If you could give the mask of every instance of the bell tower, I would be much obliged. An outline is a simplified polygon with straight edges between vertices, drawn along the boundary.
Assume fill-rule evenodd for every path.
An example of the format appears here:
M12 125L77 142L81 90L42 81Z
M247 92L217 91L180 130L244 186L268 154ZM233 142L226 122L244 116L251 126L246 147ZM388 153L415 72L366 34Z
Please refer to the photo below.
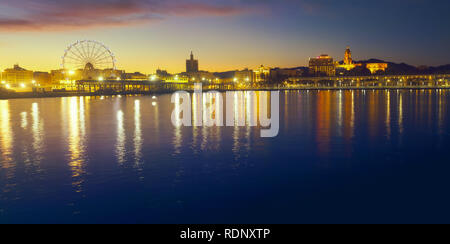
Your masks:
M347 47L345 54L344 63L345 65L349 65L353 64L352 55L350 48L351 47Z
M193 52L191 52L190 59L188 60L186 60L186 72L189 73L195 73L199 72L199 64L198 60L195 59L194 56Z

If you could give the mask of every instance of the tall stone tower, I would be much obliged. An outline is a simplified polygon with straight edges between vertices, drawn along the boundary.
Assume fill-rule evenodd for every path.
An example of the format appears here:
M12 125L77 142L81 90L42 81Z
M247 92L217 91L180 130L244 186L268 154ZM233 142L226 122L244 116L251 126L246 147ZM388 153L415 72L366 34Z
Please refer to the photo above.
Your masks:
M186 72L189 73L195 73L199 72L199 64L198 60L195 60L194 57L193 52L191 52L190 59L188 60L186 60Z
M344 63L344 65L349 65L353 64L352 55L350 48L351 47L347 47L345 54Z

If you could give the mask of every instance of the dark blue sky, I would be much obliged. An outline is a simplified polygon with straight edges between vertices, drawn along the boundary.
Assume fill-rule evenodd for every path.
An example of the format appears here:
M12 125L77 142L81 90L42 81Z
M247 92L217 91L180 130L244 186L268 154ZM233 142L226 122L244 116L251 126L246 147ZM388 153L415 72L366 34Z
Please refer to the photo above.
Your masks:
M298 39L304 38L310 42L316 41L323 44L325 50L336 56L342 56L343 45L351 45L357 59L373 57L408 62L414 64L439 64L450 63L450 0L387 0L367 1L349 0L343 1L321 0L306 0L300 1L299 6L303 6L301 10L295 7L296 1L284 1L290 3L285 6L278 6L274 8L272 29L279 27L284 30L279 33L287 33L294 32ZM257 21L253 25L258 26Z

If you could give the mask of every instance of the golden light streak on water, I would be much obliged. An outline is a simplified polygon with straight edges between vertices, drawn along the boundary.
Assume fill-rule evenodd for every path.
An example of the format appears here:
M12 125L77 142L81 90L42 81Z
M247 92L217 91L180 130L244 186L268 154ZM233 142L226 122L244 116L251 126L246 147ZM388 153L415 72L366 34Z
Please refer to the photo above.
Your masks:
M153 109L154 125L154 130L155 128L152 138L153 141L157 142L159 141L160 125L160 118L159 111L160 113L159 106L156 102L153 102L157 104L154 107L152 104ZM155 98L156 100L156 97Z
M403 134L403 121L404 117L403 110L403 97L402 92L399 92L398 110L398 121L399 133L400 135Z
M9 100L0 100L0 134L1 156L1 160L0 164L2 169L6 170L6 176L7 178L11 177L13 172L11 170L15 167L13 163L12 155L13 149L13 134L11 124L11 116L9 106Z
M22 129L26 129L28 125L27 114L28 116L27 112L23 112L19 115L21 115L21 127Z
M85 102L84 97L80 97L79 100L79 108L80 126L80 131L82 135L83 140L84 139L86 134L86 123L85 112L86 114L85 107Z
M72 176L77 177L81 175L80 170L80 165L79 161L80 155L80 132L79 130L80 126L79 115L79 111L77 101L78 100L74 97L70 99L68 108L68 112L69 117L68 121L69 129L69 149L71 160L69 164L72 170Z
M36 163L39 163L41 159L43 151L43 146L44 148L43 141L44 134L43 127L43 121L40 120L40 116L39 105L38 103L33 103L32 106L32 113L31 111L32 119L32 127L33 145L33 149L36 155Z
M339 136L342 136L343 132L344 119L343 116L343 108L344 108L342 91L341 89L337 94L337 101L338 99L337 106L337 112L338 128Z
M175 105L174 112L176 114L174 123L175 122L177 126L175 126L174 136L173 140L174 150L174 154L179 154L181 153L182 135L182 126L178 125L181 123L180 112L181 114L181 101L180 96L177 92L175 95L175 102L174 107Z
M444 118L446 95L447 94L443 93L443 90L439 90L438 93L437 99L438 99L438 121L438 129L440 134L443 134L444 132L444 122L445 124Z
M116 117L117 121L117 137L116 148L116 152L118 163L122 165L125 161L125 156L126 152L125 143L126 138L124 124L124 114L122 110L118 110Z
M142 159L142 150L143 140L142 136L141 119L141 107L140 100L135 100L134 108L135 118L134 116L135 128L134 138L135 158L135 163L137 167L141 167L140 166Z
M85 123L86 123L85 118L84 100L81 98L73 97L66 101L66 109L68 109L68 133L69 153L70 157L69 166L71 170L72 174L72 185L76 192L80 193L84 190L82 188L84 181L85 170L84 168L86 163L85 152L86 154Z
M386 127L387 139L389 140L391 136L391 103L390 90L387 90L386 93Z
M353 139L354 134L355 124L355 93L352 89L351 94L351 117L350 121L351 131L351 136Z

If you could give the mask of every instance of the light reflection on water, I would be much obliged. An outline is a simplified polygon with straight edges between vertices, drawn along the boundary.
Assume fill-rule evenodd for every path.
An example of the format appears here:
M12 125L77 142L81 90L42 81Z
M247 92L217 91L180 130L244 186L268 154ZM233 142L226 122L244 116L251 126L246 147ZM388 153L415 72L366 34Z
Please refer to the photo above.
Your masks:
M165 212L192 209L197 201L189 197L196 194L198 199L227 212L227 202L235 210L234 200L240 199L251 205L253 199L267 200L269 193L250 198L244 197L257 194L246 190L246 185L262 186L277 192L294 187L298 193L281 196L271 202L277 207L290 207L291 203L302 204L296 197L307 193L296 188L306 177L320 179L322 172L348 169L359 170L363 162L381 162L395 158L400 162L415 160L408 157L423 147L433 151L433 157L445 158L450 132L448 103L450 94L447 90L427 91L380 90L354 91L290 91L280 93L280 135L276 138L260 139L260 128L250 117L256 118L268 108L258 103L259 99L270 101L270 94L266 92L233 92L229 98L234 102L231 114L236 116L235 126L229 127L206 126L176 127L170 122L173 109L180 110L180 104L171 105L169 94L153 98L144 96L102 97L77 97L48 99L0 100L0 220L9 213L10 217L25 211L23 216L33 216L27 211L17 209L13 206L28 206L29 211L49 212L44 206L54 206L64 220L69 222L75 212L80 217L101 209L94 202L121 199L115 207L133 206L145 213L132 212L123 219L130 220L149 214L162 221L165 217L156 213L156 208ZM191 94L193 124L197 125L208 116L207 109L214 110L212 119L226 123L228 112L219 113L222 103L227 104L217 94ZM222 197L211 192L237 191L236 199L230 195L222 202ZM107 214L117 217L113 209L106 209ZM32 210L37 201L42 208ZM290 211L300 211L293 205ZM65 216L63 210L71 206ZM203 197L212 193L212 198ZM85 196L81 200L76 194ZM100 193L104 198L95 197ZM283 184L290 181L289 187ZM243 185L238 189L235 184Z
M125 161L126 152L125 143L126 138L124 124L124 113L122 110L118 110L120 111L117 111L117 139L116 148L117 160L119 164L123 164Z
M86 156L86 142L85 115L84 98L70 97L72 98L63 98L62 101L63 116L68 116L68 119L63 118L63 121L67 121L67 124L63 125L68 129L68 134L69 156L70 154L69 164L72 174L72 185L77 193L81 193L83 190L82 186L84 182L85 169L87 161Z
M33 161L35 162L34 165L38 165L42 159L43 150L44 150L43 140L45 136L43 129L43 122L40 118L39 104L37 103L33 103L32 106L32 124L33 144L33 148L35 153L35 157Z
M135 123L134 143L135 153L135 159L136 167L141 167L142 155L142 151L143 141L142 136L141 119L141 115L140 100L135 100L135 104L134 108L135 118L134 117Z
M13 136L12 131L10 115L9 101L1 100L0 103L0 134L1 156L1 160L2 164L1 167L6 173L6 178L11 178L13 173L12 171L14 168L12 153Z

